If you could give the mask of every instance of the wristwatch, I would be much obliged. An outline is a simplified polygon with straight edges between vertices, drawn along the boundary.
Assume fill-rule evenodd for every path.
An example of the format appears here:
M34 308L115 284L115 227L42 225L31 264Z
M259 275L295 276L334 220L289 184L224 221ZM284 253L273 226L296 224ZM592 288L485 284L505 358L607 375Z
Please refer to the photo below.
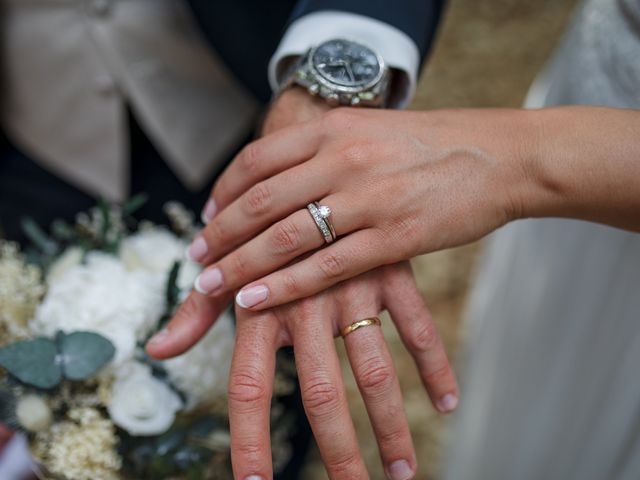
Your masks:
M285 77L280 87L281 91L293 85L299 85L307 89L310 94L322 97L332 106L345 105L375 107L385 107L390 83L390 72L381 56L365 45L347 39L331 39L312 48L296 62Z

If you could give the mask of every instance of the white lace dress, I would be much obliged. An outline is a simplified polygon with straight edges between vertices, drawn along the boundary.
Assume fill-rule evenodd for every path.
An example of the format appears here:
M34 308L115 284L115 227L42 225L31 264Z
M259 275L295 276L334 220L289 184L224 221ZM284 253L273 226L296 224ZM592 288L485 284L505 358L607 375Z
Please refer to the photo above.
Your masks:
M640 235L591 223L561 219L521 220L502 229L491 236L468 308L469 345L462 364L464 377L460 409L455 420L455 433L449 452L445 478L451 480L640 480ZM528 107L565 104L588 104L640 108L640 0L587 0L558 51L529 94Z

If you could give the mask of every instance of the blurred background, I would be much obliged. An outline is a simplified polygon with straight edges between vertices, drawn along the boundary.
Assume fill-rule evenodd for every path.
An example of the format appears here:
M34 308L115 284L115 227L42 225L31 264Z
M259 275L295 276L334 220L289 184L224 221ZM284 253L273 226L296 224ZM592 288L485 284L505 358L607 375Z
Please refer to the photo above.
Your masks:
M578 0L450 0L444 24L431 57L425 66L412 109L487 107L517 107L521 105L531 83L551 53L563 32ZM476 244L417 258L413 263L419 285L428 302L453 361L460 365L459 353L466 339L461 319L467 290L482 245ZM436 414L429 402L412 362L389 320L385 318L384 331L394 357L405 399L405 405L415 444L419 466L418 480L438 479L451 419ZM386 478L382 469L376 445L362 401L342 349L343 365L351 409L364 457L372 480L382 480ZM317 452L312 450L303 479L318 480L327 478ZM464 385L461 397L464 402Z

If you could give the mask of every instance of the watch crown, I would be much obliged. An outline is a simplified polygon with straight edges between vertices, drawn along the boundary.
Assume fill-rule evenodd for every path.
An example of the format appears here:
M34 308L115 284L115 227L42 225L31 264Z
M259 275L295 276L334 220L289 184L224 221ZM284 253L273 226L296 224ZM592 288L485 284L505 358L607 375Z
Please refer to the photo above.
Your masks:
M308 89L309 94L314 95L314 96L318 94L320 89L320 86L317 84L313 84L309 86Z

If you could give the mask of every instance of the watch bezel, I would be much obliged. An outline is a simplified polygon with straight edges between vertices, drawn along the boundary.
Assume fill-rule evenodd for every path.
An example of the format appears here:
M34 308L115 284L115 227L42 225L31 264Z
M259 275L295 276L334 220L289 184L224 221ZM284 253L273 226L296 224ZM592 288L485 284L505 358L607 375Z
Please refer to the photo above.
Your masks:
M314 79L321 85L333 91L341 93L360 93L369 90L381 81L385 73L386 67L384 59L374 50L368 46L356 41L346 38L333 38L323 42L316 46L310 49L307 59L307 67L314 74ZM358 86L348 86L333 82L327 79L315 66L313 60L316 51L325 44L337 41L348 42L359 46L365 48L374 54L378 62L379 70L376 76L370 81L365 84Z

